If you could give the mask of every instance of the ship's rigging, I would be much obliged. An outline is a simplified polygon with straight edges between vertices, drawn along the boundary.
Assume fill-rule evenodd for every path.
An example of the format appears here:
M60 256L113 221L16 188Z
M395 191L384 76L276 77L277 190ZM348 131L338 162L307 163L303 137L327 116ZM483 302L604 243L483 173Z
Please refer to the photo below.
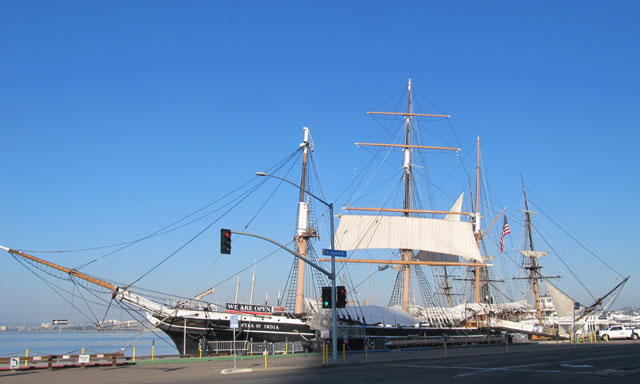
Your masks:
M497 213L491 208L481 207L488 190L483 173L479 137L472 151L463 150L464 145L428 145L418 125L420 119L448 121L449 115L416 112L413 88L409 79L406 112L368 112L373 116L401 123L399 131L385 130L392 143L360 142L356 144L387 164L392 164L395 173L374 188L391 181L394 187L383 200L383 205L354 206L375 195L357 191L357 198L347 199L336 235L337 248L351 252L338 273L344 284L349 286L351 310L342 311L341 316L346 323L367 325L365 315L371 319L374 313L359 301L357 287L346 265L373 264L380 272L394 270L396 274L387 306L399 306L407 315L405 322L417 321L435 327L470 326L469 318L474 317L475 325L488 324L487 317L498 309L516 313L524 308L514 301L507 284L488 268L492 258L484 238L504 211ZM256 266L255 262L215 284L206 283L209 289L196 296L190 294L182 296L149 292L143 297L138 283L171 260L186 253L185 249L243 204L262 202L241 228L246 230L268 205L281 183L263 200L255 199L255 192L264 187L265 179L254 178L216 200L170 224L134 240L79 250L47 251L60 253L98 251L102 253L70 269L32 256L23 251L2 247L30 270L39 269L55 277L71 281L74 289L72 295L88 303L105 307L103 321L114 302L135 316L137 311L145 311L152 316L154 326L164 326L167 332L176 332L174 328L182 327L186 352L188 321L205 320L216 323L191 328L215 329L219 333L225 306L204 300L205 294L219 295L219 286L233 280L239 281L239 274ZM318 261L313 245L320 235L319 222L331 220L324 211L318 219L313 202L304 191L313 190L325 198L313 156L313 142L308 129L304 127L304 140L298 149L267 171L287 177L301 163L300 188L297 201L296 227L292 242L302 257ZM90 275L86 270L138 244L205 221L186 242L182 242L167 254L154 258L155 264L128 283L117 283ZM294 258L284 290L284 303L277 303L290 325L313 333L305 319L315 308L314 302L321 286L327 285L326 277ZM430 161L440 153L455 154L459 162L475 152L475 183L468 182L468 203L464 203L463 187L452 193L443 186L453 173L443 175L445 182L438 184L432 182L433 173L438 173ZM520 251L526 261L524 266L533 290L536 321L543 323L539 282L543 280L538 259L546 253L535 250L529 203L523 188L525 200L525 249ZM590 305L579 316L584 317L602 307L607 297L618 291L629 278L625 278L614 289L597 299ZM435 192L442 192L452 203L448 209L435 201ZM100 326L100 318L88 304L89 314L84 315ZM402 155L400 168L390 160L399 150ZM358 175L360 186L371 184L373 179ZM201 272L204 277L218 261L218 256ZM111 301L102 299L98 293L111 292ZM493 220L487 229L482 228L482 218ZM256 260L258 264L273 255L275 250ZM431 276L423 271L423 265L433 268ZM380 260L378 249L386 249L385 257ZM240 302L238 282L235 303ZM353 253L364 254L363 258L355 258ZM417 295L422 299L422 305L416 302ZM473 177L462 167L469 180ZM369 170L379 171L371 164ZM251 303L254 290L252 280Z
M422 270L422 265L445 268L452 266L467 266L473 269L476 302L481 302L481 297L488 297L488 287L485 263L480 253L480 242L482 235L480 228L479 197L475 201L476 212L463 212L462 207L462 194L450 210L422 209L419 205L421 200L414 173L415 168L427 170L414 161L418 159L424 160L423 151L451 151L458 153L460 148L446 146L424 145L414 142L414 138L420 138L414 118L447 119L449 115L441 114L416 113L414 109L412 84L409 79L406 112L368 112L377 116L403 118L402 143L355 143L361 147L369 147L386 149L390 151L397 148L402 150L402 208L395 208L386 206L379 208L345 206L344 210L350 214L342 216L337 233L340 245L345 249L358 249L393 248L397 245L400 253L400 260L373 260L351 259L344 262L357 263L381 263L400 266L388 306L401 305L404 310L409 312L411 292L411 275L413 269L425 306L439 306L440 302ZM458 293L452 292L447 269L444 270L445 282L440 284L444 289L447 306L451 308L451 298ZM423 242L401 238L403 232L414 232L429 238ZM476 193L479 192L480 177L479 142L478 145L478 162L476 176ZM370 212L370 215L353 215L352 212ZM465 231L469 234L475 233L475 240L468 242L474 237L465 237ZM471 221L460 221L461 216L471 217ZM467 260L457 261L458 256ZM388 216L399 213L401 216ZM414 157L414 150L419 156ZM388 152L384 157L386 162ZM446 215L442 221L441 215ZM483 272L485 277L481 279Z

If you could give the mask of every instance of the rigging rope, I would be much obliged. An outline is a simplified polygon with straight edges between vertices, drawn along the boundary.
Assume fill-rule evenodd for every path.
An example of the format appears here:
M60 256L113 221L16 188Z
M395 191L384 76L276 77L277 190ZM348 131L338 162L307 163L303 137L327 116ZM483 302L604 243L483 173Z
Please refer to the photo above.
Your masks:
M95 313L91 307L89 305L87 300L82 293L82 290L78 288L78 293L93 316L95 320L95 324L98 328L100 325L99 321ZM76 287L78 285L73 276L70 276L70 279Z
M127 289L139 281L168 260L179 252L189 244L208 230L222 218L250 196L263 184L266 182L266 179L262 179L258 176L254 176L254 180L261 179L255 186L244 193L244 195L232 200L218 209L213 211L212 213L217 211L230 204L235 200L238 201L221 215L190 239L175 250L149 270L124 288ZM291 155L287 157L289 159L299 152L301 148L297 148ZM287 162L279 162L280 166L275 167L277 171L279 169ZM242 186L249 184L248 182ZM224 196L230 195L228 194Z
M175 250L149 270L142 275L124 288L127 289L139 281L161 265L175 255L193 241L204 233L209 229L228 213L231 211L252 194L264 181L262 181L249 193L248 193L241 199L239 201L209 224L194 236Z
M616 270L610 265L587 247L572 235L561 226L542 210L539 206L534 203L529 199L532 205L538 209L542 214L573 240L598 260L619 276L619 277L624 278L624 276Z
M560 255L555 250L542 234L537 230L537 228L532 226L534 230L543 240L558 258L568 271L593 299L595 300L595 297L589 290L582 282L573 271L564 261Z
M102 246L79 249L61 250L30 250L16 249L24 252L39 253L67 253L89 251L111 248L125 245L123 249L139 242L156 236L165 234L184 227L182 226L166 231L164 231L191 217L199 213L220 201L233 194L250 184L256 181L255 177L250 179L236 188L217 199L196 210L176 221L145 236L134 240ZM270 167L268 171L274 171L280 169L283 165L287 163L302 150L298 147L295 151L282 160ZM81 266L78 268L82 268L94 262L121 250L120 248L118 250L111 252ZM209 215L205 215L197 219L186 224L187 225L199 220Z
M269 196L267 198L254 215L247 223L243 228L244 232L256 218L268 203L275 194L278 189L282 183L282 181L280 181ZM289 169L285 174L285 176L289 174L295 163L296 162L292 160L298 159L302 153L302 149L300 148L293 152L293 154L287 158L287 162L291 161L293 163ZM204 271L198 279L194 281L194 283L202 278L209 270L221 257L220 254ZM273 171L277 171L276 172L282 168L286 162L281 162L282 164ZM299 154L294 158L294 154ZM262 180L265 182L267 180Z
M249 269L253 266L253 262L246 267L239 271L233 274L214 285L214 287L216 287L224 283L232 278ZM261 258L254 262L257 264L265 260L278 252L282 250L282 249L278 247L278 248ZM289 246L294 242L292 241L288 242L290 243L285 244L285 246Z
M138 314L141 310L137 308L133 307L128 304L119 301L119 306L133 318L137 320L139 324L141 324L147 330L151 332L156 335L158 335L155 329L156 327L152 325L152 329L145 324L149 323L150 324L149 320L144 316ZM170 346L176 348L176 346L170 343L162 336L165 336L161 334L157 337L165 343ZM143 320L142 322L136 318L136 315ZM129 347L131 344L127 345L129 346L125 346L125 348Z
M73 307L73 303L51 286L57 286L49 282L30 268L26 264L22 259L12 254L12 257L22 265L30 272L33 274L52 290L55 293L68 303ZM76 308L85 318L91 322L93 320L78 308Z

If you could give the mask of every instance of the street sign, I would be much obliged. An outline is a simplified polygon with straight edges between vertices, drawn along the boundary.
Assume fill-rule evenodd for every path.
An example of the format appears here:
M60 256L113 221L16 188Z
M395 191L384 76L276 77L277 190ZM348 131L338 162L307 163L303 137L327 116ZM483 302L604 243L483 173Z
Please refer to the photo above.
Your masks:
M62 320L53 320L52 323L54 325L66 325L68 324L68 320L64 319Z
M84 354L80 354L78 358L78 362L81 364L85 364L90 362L90 355Z
M12 357L11 359L10 357L10 369L14 370L19 368L20 362L20 358L16 357Z
M322 254L325 256L343 257L347 257L347 252L342 250L328 249L322 249Z
M233 316L230 317L230 328L235 329L239 328L239 325L238 316L233 315Z

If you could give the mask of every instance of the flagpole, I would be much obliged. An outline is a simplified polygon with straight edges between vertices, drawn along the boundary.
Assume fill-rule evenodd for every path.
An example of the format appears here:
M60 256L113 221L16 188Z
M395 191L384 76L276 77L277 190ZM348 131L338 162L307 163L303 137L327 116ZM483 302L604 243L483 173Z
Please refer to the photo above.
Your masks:
M504 240L505 236L511 233L506 214L505 213L504 220L503 229L500 240L500 253L503 253L504 249Z

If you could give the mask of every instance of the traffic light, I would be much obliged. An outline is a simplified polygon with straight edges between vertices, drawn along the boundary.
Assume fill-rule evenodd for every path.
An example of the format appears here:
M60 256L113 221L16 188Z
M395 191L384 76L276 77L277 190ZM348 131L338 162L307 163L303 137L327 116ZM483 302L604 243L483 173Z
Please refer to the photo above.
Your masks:
M322 308L331 308L331 302L332 304L331 295L331 287L322 287Z
M336 289L336 308L345 308L346 304L346 288L343 286L337 286Z
M221 229L220 250L221 254L230 254L231 252L231 230L227 229Z

